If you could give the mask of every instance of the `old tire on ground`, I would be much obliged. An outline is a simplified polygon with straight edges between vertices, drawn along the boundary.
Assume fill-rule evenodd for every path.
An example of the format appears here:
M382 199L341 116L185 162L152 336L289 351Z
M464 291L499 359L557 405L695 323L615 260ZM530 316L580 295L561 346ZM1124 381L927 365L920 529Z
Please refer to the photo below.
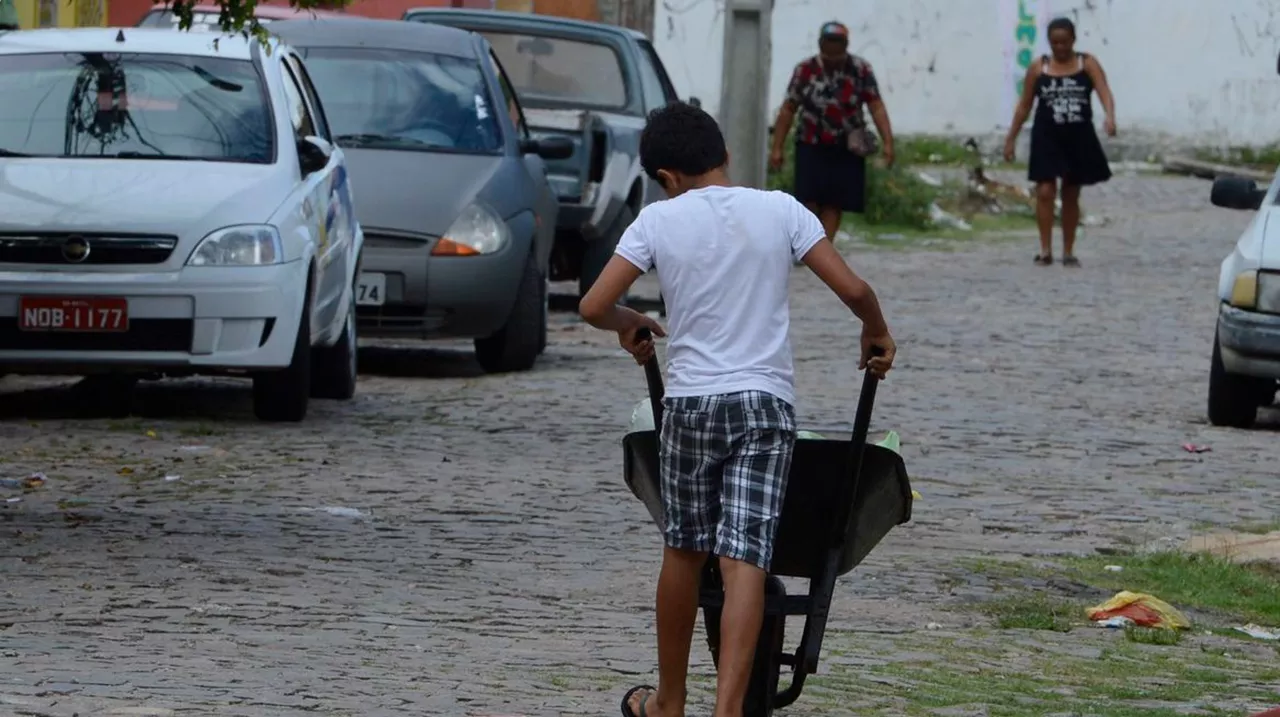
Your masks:
M297 422L304 419L308 409L311 390L312 358L311 335L311 284L309 280L301 314L290 365L283 369L259 373L253 377L253 406L255 415L259 420L277 422Z
M475 340L476 359L487 373L498 373L527 370L533 366L541 350L547 321L545 308L546 281L537 266L535 258L531 253L526 260L514 305L505 325L492 336Z
M585 242L584 250L579 280L579 297L585 296L587 292L613 255L617 244L622 235L636 217L630 206L624 205L614 222L606 232L595 240ZM625 301L625 294L621 299Z
M343 400L350 400L355 394L358 375L358 349L356 303L354 290L349 305L341 336L333 346L327 347L322 346L314 348L312 358L313 368L310 394L312 398Z
M1249 428L1255 423L1258 407L1258 396L1260 391L1258 380L1251 377L1227 373L1223 364L1219 342L1215 334L1212 354L1208 396L1208 417L1211 424L1218 426L1241 428Z

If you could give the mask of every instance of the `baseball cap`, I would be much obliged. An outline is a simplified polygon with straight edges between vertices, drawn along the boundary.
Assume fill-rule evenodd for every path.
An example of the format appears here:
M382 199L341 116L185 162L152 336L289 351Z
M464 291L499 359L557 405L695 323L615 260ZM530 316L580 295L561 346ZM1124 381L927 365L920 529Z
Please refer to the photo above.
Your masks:
M830 21L823 24L820 29L819 35L820 39L829 39L847 41L849 36L849 32L847 26L837 21Z

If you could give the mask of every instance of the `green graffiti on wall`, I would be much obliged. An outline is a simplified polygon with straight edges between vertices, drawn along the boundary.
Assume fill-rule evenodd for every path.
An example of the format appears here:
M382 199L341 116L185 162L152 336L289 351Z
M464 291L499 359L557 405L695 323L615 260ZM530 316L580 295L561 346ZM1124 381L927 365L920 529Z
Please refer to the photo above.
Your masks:
M1026 0L1018 0L1018 19L1015 28L1016 60L1019 71L1014 79L1015 85L1015 96L1020 95L1024 76L1033 60L1037 36L1037 15L1028 11Z

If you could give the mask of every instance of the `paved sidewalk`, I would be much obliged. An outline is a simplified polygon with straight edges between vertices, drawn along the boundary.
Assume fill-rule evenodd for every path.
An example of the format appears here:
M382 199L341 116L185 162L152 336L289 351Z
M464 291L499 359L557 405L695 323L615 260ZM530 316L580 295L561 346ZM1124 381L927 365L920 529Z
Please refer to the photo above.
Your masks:
M121 420L72 418L68 395L38 379L0 378L0 478L46 472L48 484L0 511L0 714L43 715L613 715L622 691L654 670L651 599L659 556L659 534L622 483L620 437L645 380L609 337L559 315L546 357L527 375L481 376L465 351L371 348L355 402L320 402L301 426L265 426L251 420L247 387L236 382L194 381L143 387L135 407L147 417ZM952 251L865 251L852 259L878 290L901 348L898 368L881 388L874 429L897 428L920 500L913 524L897 530L839 587L828 644L835 655L923 629L936 618L940 580L960 557L1030 555L1091 550L1123 538L1180 537L1197 524L1272 520L1280 509L1273 412L1258 431L1214 430L1203 419L1218 267L1249 215L1211 208L1207 181L1123 176L1085 195L1086 208L1110 219L1080 242L1081 270L1035 267L1035 240L975 242ZM856 397L856 323L806 269L796 268L793 307L801 424L825 432L848 430ZM822 672L857 670L857 661L832 657ZM699 637L694 669L708 675L711 661ZM1184 453L1186 441L1212 446L1210 453ZM806 716L807 694L790 716Z

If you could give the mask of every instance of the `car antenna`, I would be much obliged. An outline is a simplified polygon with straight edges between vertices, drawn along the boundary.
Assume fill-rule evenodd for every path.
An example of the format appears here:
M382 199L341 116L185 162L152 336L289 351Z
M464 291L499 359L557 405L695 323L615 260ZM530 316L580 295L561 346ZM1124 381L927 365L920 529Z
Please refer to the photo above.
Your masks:
M121 43L125 42L125 37L122 29L120 29L115 39L116 43Z

